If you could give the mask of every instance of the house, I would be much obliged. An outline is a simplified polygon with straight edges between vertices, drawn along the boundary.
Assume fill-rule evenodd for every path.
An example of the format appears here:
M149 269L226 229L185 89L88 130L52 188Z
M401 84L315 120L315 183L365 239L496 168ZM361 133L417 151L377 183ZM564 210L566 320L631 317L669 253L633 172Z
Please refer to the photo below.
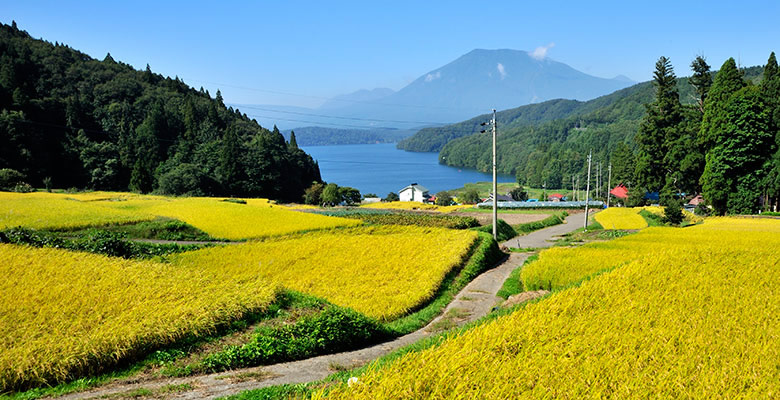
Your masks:
M500 195L500 193L497 197L497 201L499 202L514 201L514 199L509 195ZM491 202L493 201L493 195L491 192L490 196L484 201Z
M564 198L564 196L558 193L554 193L548 196L548 201L555 202L559 202L563 200Z
M424 202L430 197L428 189L416 183L413 183L399 190L399 197L400 201L409 201Z
M364 204L380 203L382 199L378 197L367 197L363 199L361 203Z
M622 184L617 186L610 191L610 194L614 195L616 197L622 199L627 199L628 197L628 189L624 186Z
M699 205L700 203L704 202L704 199L702 195L697 195L688 202L688 204L694 206L694 207Z

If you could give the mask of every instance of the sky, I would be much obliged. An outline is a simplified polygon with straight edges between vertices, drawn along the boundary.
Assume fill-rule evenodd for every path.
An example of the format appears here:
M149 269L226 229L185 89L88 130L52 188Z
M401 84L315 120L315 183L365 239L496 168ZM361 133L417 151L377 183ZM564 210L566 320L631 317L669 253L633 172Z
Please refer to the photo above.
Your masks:
M621 74L635 81L650 81L657 57L669 56L678 76L690 75L689 62L698 55L704 55L715 70L730 56L743 66L764 65L771 51L780 51L780 1L687 1L683 2L615 1L366 1L143 1L72 1L0 0L0 21L9 25L12 20L34 37L66 44L101 60L110 52L113 58L142 70L148 63L154 72L179 77L192 86L207 88L213 96L219 87L227 104L271 104L316 107L330 97L363 89L385 87L398 90L413 80L452 61L475 48L492 49L506 48L535 52L594 76L611 78Z

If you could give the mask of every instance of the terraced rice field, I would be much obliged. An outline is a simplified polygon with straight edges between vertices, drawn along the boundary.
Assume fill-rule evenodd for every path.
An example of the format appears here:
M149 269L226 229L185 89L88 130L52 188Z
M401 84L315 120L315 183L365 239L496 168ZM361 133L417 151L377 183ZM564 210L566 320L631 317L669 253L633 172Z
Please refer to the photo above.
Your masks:
M173 218L190 224L216 238L238 240L280 235L296 232L361 225L360 221L293 211L285 207L273 204L266 199L247 199L244 205L217 198L180 198L140 195L128 193L98 192L68 195L45 193L23 194L0 192L0 229L17 226L22 226L39 229L70 229L111 224L120 224L150 220L158 216Z
M0 388L20 387L45 384L96 372L128 357L140 354L151 348L173 342L187 334L209 331L219 324L239 318L245 311L261 309L270 304L279 288L277 283L259 276L256 270L229 263L214 265L178 265L135 261L56 249L37 248L0 244L0 320Z
M172 262L190 266L202 266L206 268L218 265L226 265L232 268L254 268L263 280L278 282L285 287L327 299L335 304L351 308L368 316L386 320L400 316L432 297L447 273L463 261L477 237L475 232L467 230L458 231L438 228L424 228L412 226L375 226L340 230L336 233L321 232L225 247L205 249L174 256Z
M640 208L609 207L608 209L598 212L594 218L605 229L625 229L630 230L646 228L648 225L644 218L639 214Z
M0 192L0 229L4 229L19 226L37 229L71 229L112 224L122 224L150 220L155 217L149 214L109 208L96 207L92 204L79 201L68 195L44 193L18 193Z
M579 264L600 264L571 274L557 286L574 283L599 271L604 272L574 288L554 292L550 297L456 336L445 339L439 346L405 355L385 367L370 367L352 387L340 386L328 393L318 392L313 398L346 399L399 399L616 398L771 399L780 395L780 279L780 221L730 218L716 218L690 228L652 228L614 241L614 248L594 244L566 251L556 249L543 252L539 262L550 270L565 271Z

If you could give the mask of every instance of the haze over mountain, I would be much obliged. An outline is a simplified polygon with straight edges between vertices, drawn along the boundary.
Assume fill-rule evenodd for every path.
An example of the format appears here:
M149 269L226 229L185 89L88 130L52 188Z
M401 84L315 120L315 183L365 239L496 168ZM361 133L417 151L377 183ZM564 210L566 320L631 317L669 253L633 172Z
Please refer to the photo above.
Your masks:
M386 127L410 129L462 121L495 108L501 110L558 98L585 101L631 86L634 82L623 76L607 79L589 75L538 54L517 50L503 49L495 50L475 49L445 65L425 73L397 92L384 88L360 91L335 97L318 108L307 111L279 106L263 106L266 114L272 109L280 111L267 117L279 116L279 125L288 128L316 125L335 128Z

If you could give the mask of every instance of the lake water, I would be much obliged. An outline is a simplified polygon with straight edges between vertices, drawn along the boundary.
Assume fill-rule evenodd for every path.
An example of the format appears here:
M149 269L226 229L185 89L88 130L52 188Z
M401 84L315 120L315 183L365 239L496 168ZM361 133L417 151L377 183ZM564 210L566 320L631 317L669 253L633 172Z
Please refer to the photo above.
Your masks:
M318 161L323 181L356 188L362 193L374 193L384 198L389 192L396 192L413 182L426 187L432 195L443 190L461 188L465 183L485 181L492 181L492 175L474 170L446 166L438 163L438 153L420 153L398 150L393 143L387 144L373 144L318 146L302 146L302 149ZM497 175L498 182L515 182L514 177L509 175Z

